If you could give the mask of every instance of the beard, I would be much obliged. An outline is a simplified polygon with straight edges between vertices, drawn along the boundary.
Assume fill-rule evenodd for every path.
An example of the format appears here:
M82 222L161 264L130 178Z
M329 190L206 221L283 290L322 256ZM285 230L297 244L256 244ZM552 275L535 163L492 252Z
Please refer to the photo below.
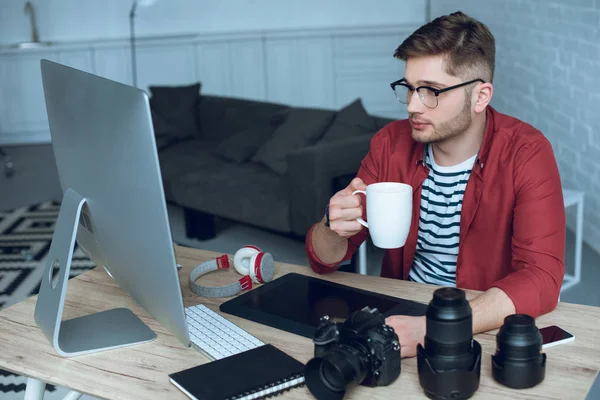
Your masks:
M428 131L423 131L412 129L412 137L415 141L426 144L442 142L456 137L467 130L472 122L472 118L470 109L471 105L471 101L470 96L467 96L462 110L456 115L448 120L438 124L431 124ZM433 128L433 132L429 131Z

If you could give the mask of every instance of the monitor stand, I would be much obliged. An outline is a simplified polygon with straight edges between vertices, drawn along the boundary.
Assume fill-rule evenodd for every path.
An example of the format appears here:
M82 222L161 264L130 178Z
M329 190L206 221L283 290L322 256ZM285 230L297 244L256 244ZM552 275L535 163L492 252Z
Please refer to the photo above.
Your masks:
M35 321L60 356L67 357L81 355L147 342L156 338L156 334L131 311L125 308L118 308L76 318L62 321L62 317L73 253L81 212L86 199L69 187L64 195L48 255L35 310ZM53 288L53 270L59 269L57 278Z

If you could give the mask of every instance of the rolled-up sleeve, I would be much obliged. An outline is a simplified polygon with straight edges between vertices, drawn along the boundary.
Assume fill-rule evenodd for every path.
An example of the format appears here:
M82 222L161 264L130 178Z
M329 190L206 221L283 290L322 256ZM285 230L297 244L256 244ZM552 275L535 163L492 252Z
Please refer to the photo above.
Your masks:
M516 155L514 177L516 198L513 217L512 252L512 272L493 285L506 293L513 302L517 312L536 317L551 311L556 307L564 275L564 258L566 234L566 221L560 176L552 148L549 141L542 139L523 147Z

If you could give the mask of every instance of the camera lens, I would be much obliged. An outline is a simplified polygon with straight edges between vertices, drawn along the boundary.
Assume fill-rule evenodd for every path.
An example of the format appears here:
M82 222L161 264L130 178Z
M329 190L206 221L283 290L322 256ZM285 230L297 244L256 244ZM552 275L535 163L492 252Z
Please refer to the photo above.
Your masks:
M497 335L497 349L496 354L492 356L492 373L495 380L508 387L518 389L533 387L541 382L545 376L546 355L541 353L542 337L531 316L523 314L514 314L505 318L504 323Z
M333 400L342 399L347 389L360 384L365 379L367 372L368 353L358 343L357 346L341 345L324 354L323 357L316 357L312 359L306 364L305 371L305 382L308 388L315 398L326 400Z
M466 299L463 291L455 288L443 288L436 291L432 300L426 312L426 335L424 344L428 355L451 356L462 356L468 352L471 346L472 332L472 314L470 306ZM436 359L435 363L443 363L446 359ZM435 365L436 369L443 366Z
M329 360L323 360L320 366L321 377L323 381L330 390L337 391L341 391L345 389L346 380L345 378L344 369L340 368L340 365L333 363Z
M472 337L472 311L463 291L456 288L447 287L436 290L426 312L426 335L424 341L424 347L419 345L417 349L419 379L426 395L433 399L466 399L472 396L479 386L481 358L481 346Z

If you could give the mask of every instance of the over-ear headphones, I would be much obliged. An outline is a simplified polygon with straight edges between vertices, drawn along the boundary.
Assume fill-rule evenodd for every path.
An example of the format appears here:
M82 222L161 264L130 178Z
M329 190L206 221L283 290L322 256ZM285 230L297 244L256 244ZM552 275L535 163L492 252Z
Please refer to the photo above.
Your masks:
M191 272L189 282L190 289L195 293L201 296L208 297L229 297L237 294L244 290L248 290L252 288L252 282L257 283L265 283L271 281L274 275L274 261L272 255L255 246L248 245L238 250L235 254L233 260L234 267L239 274L244 275L237 282L229 285L214 287L200 285L195 282L199 277L213 271L229 268L230 264L230 260L227 255L223 255L213 260L208 261L199 265Z

